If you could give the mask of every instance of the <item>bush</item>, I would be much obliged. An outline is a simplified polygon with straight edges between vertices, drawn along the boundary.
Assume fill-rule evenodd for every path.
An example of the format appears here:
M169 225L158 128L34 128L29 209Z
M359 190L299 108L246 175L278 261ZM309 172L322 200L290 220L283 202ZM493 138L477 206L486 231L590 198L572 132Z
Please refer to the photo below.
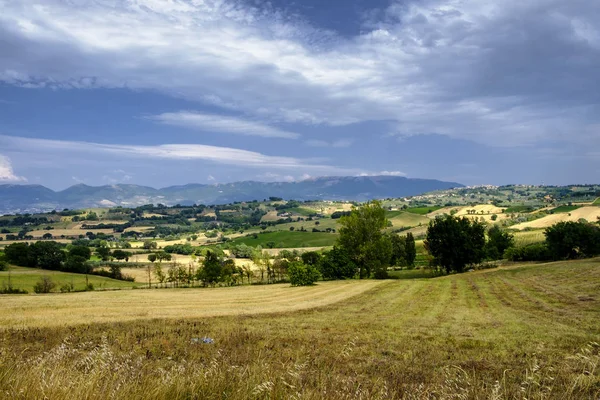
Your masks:
M311 265L307 265L298 261L290 262L288 268L288 273L290 281L293 286L308 286L312 285L319 279L320 275L319 271L316 267Z
M546 244L544 243L536 243L521 247L512 247L507 249L504 254L504 258L505 258L511 261L548 261L552 260L552 256Z
M38 282L34 285L34 292L39 294L40 293L50 293L56 286L56 285L49 276L42 276Z

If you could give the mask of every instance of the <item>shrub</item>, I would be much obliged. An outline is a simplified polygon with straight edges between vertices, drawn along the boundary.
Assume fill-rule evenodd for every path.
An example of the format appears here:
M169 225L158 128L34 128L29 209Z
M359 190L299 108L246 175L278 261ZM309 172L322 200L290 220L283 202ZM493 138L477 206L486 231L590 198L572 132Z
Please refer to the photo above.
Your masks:
M547 261L552 260L552 256L546 244L544 243L536 243L521 247L512 247L507 249L504 254L504 258L505 258L511 261Z
M38 282L34 285L34 292L37 293L50 293L56 286L56 285L49 276L42 276Z
M309 286L315 283L319 279L320 275L319 271L316 267L311 265L307 265L299 261L289 262L288 269L288 273L290 281L293 286Z

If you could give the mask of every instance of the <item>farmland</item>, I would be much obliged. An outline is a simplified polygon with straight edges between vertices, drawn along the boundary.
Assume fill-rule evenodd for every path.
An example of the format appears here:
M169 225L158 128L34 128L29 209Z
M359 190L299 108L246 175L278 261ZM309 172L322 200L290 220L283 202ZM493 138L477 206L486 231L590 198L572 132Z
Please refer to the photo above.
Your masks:
M600 260L523 265L430 279L412 279L378 282L370 281L322 283L309 288L292 288L282 285L238 288L123 291L4 298L0 326L0 389L7 398L173 398L382 398L515 398L597 398L600 393L599 361L600 317ZM203 336L213 339L213 344L197 343Z
M49 276L56 285L57 292L61 286L72 284L75 291L80 291L85 289L86 283L86 277L81 274L52 271L31 268L15 267L11 267L9 271L0 271L0 288L4 285L8 286L9 280L14 288L24 290L32 293L34 286L42 276ZM139 285L137 283L115 280L100 276L88 275L88 282L92 284L95 289L114 289L131 288Z

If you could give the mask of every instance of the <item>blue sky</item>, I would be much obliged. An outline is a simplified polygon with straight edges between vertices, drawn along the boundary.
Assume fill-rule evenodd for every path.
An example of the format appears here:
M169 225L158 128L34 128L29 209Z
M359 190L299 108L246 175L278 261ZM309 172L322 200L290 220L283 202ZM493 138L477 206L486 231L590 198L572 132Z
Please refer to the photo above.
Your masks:
M247 180L288 181L328 175L392 175L449 180L469 184L541 184L598 183L600 165L600 2L589 0L363 0L297 1L227 0L0 0L0 183L41 184L58 190L77 183L96 184L133 183L160 187L194 182L211 183Z

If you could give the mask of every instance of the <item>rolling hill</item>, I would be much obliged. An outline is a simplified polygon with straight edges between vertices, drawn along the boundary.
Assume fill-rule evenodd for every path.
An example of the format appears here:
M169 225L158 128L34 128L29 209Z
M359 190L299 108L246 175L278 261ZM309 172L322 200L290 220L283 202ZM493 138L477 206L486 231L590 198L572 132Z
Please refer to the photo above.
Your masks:
M432 191L464 186L459 183L425 179L414 179L390 176L363 176L361 177L328 177L314 178L298 182L261 182L249 181L214 185L192 184L155 189L151 187L127 184L108 185L96 187L80 184L58 192L39 185L0 185L0 214L47 211L55 209L124 206L131 207L153 203L161 203L166 205L221 204L239 201L261 200L273 196L298 200L346 200L363 201L367 199L412 196Z

